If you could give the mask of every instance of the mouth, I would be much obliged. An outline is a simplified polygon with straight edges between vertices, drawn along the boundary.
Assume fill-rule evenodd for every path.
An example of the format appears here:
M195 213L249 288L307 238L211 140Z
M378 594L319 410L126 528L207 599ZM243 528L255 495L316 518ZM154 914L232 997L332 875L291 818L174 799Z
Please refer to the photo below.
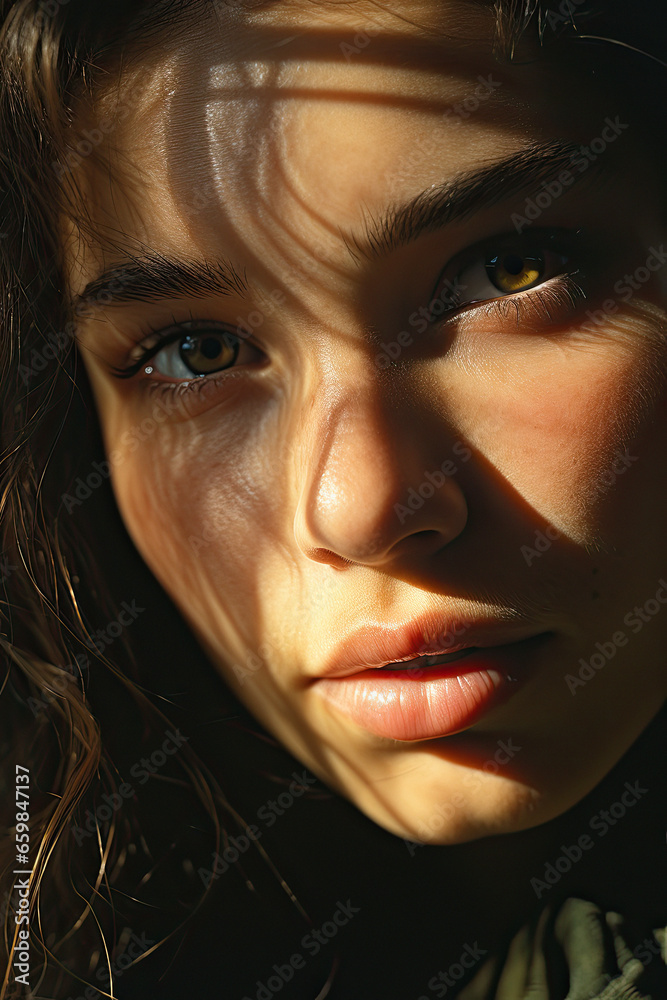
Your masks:
M442 667L490 648L501 647L539 634L540 630L524 621L476 618L443 618L441 614L432 613L403 623L367 625L347 637L333 649L332 654L312 678L341 678L369 670L387 673L398 670L404 673Z
M555 634L551 632L542 632L514 642L462 647L450 652L434 652L381 663L373 663L341 670L313 680L312 689L338 717L343 716L370 733L397 741L415 742L451 735L469 728L520 690L533 674L543 648Z
M425 669L456 662L477 651L479 647L472 646L450 653L420 655L409 659L393 662L373 669L382 672L398 672L421 671Z

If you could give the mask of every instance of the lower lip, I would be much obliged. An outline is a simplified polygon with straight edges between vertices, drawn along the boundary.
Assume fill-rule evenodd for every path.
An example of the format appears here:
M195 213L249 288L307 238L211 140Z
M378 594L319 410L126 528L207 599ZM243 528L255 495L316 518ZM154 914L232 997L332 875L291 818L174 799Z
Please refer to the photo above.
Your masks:
M506 645L474 650L468 655L452 663L410 670L387 670L371 669L341 678L323 678L316 681L314 688L326 701L363 728L377 736L406 741L425 740L454 734L470 727L493 708L504 702L522 687L527 675L527 662L539 643L544 642L545 634Z

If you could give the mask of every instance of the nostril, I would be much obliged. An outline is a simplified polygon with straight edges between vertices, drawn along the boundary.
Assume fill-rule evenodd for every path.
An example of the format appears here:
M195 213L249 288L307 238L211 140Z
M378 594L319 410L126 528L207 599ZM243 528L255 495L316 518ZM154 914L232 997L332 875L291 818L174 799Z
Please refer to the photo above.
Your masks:
M439 545L442 544L442 532L431 529L425 529L414 533L409 536L410 544L414 546L416 543L425 547L429 547L436 543Z
M341 569L348 565L354 565L353 561L337 554L331 550L322 548L318 548L312 551L312 558L319 562L328 563L333 569Z

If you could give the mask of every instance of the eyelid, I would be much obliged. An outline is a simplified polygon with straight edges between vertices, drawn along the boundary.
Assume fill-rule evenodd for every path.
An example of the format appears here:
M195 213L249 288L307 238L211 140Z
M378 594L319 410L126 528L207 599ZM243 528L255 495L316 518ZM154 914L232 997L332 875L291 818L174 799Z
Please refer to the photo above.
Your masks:
M572 252L581 247L587 234L582 226L576 229L554 226L537 228L520 232L503 232L491 237L484 238L454 257L451 261L473 259L482 254L485 249L492 249L501 251L506 248L516 248L520 247L526 251L533 249L567 250Z
M578 254L581 258L586 259L589 242L589 236L584 228L571 229L555 227L544 227L521 233L504 232L485 238L455 254L445 265L440 272L431 292L430 301L436 300L442 284L448 280L456 286L458 278L468 266L483 259L492 250L502 251L506 247L541 250L548 249L568 256ZM455 302L451 313L470 304L470 302ZM508 293L504 296L500 290L497 297L505 297L510 294L529 294L527 289L525 292Z
M216 320L191 319L186 321L179 321L174 320L172 324L153 330L132 348L128 356L128 365L112 367L112 374L119 379L128 379L137 374L148 361L165 348L182 339L189 333L195 333L199 330L212 330L236 338L241 343L246 342L253 343L252 338L241 334L238 329Z
M172 342L167 333L162 333L157 331L152 334L135 345L130 352L128 356L128 361L130 365L139 362L152 356L159 348ZM176 330L174 330L174 337L176 337Z

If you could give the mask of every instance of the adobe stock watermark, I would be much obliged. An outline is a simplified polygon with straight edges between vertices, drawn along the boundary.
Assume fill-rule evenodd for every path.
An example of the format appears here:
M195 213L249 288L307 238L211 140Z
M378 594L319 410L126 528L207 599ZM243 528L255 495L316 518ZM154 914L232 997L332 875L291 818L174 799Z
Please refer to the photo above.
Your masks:
M248 678L256 675L262 668L266 666L270 658L275 651L275 647L269 642L264 642L259 645L256 652L248 651L243 664L234 663L232 669L235 676L241 685L244 685Z
M477 76L478 83L474 90L466 97L445 110L444 117L457 125L469 118L479 109L480 105L490 98L502 85L502 81L492 79L494 75L490 74L486 77L481 75Z
M265 0L213 0L212 4L215 10L219 12L223 12L231 8L253 9L255 7L262 6L265 2Z
M72 493L61 494L61 500L68 514L72 513L75 508L81 506L104 481L110 477L112 466L110 462L105 460L101 462L92 461L92 471L84 478L80 476L75 480Z
M410 144L408 153L396 159L386 179L388 183L388 190L392 198L401 198L406 181L411 181L415 173L427 160L440 156L444 139L441 131L435 128L427 133L416 136ZM502 85L502 81L495 81L492 75L485 77L480 75L476 86L473 91L442 112L442 119L450 125L457 126L474 114L482 104L497 92Z
M63 330L46 334L43 345L30 351L29 364L18 364L18 374L24 386L28 386L35 376L44 371L48 366L50 361L59 360L74 341L78 327L77 319L89 317L94 314L94 309L111 303L114 295L123 289L129 279L128 273L120 269L103 288L99 288L95 295L75 305L72 312L74 318L65 323Z
M60 8L69 4L70 0L40 0L34 23L37 28L42 28L48 19L53 19L60 10Z
M363 31L360 31L355 34L351 42L341 42L339 46L341 52L348 63L367 48L373 38L377 37L381 30L380 28L368 28Z
M24 386L28 386L35 376L46 369L50 360L55 360L62 356L66 350L73 342L76 324L70 320L65 326L64 330L45 335L45 342L42 347L33 349L30 355L30 365L19 364L18 369L19 376Z
M438 489L445 485L447 479L457 474L459 468L452 459L447 458L436 470L424 473L424 481L416 488L410 487L407 494L406 505L398 503L394 504L394 511L401 524L404 524L407 518L412 516L423 507L425 502L433 497ZM465 464L472 456L472 451L460 441L456 441L452 447L452 452Z
M81 846L86 839L96 834L100 824L109 822L115 813L122 808L124 802L134 797L136 793L136 787L130 782L123 782L115 792L102 794L102 801L93 811L87 809L83 826L72 826L71 830L77 845ZM174 756L189 739L178 730L167 730L162 744L147 757L142 758L130 767L129 773L140 785L144 784L165 765L170 756Z
M61 495L61 501L67 513L71 515L74 510L79 507L111 476L113 469L120 466L132 455L174 414L184 412L182 400L174 394L159 397L153 405L150 416L145 417L137 424L122 433L118 442L119 447L111 451L105 460L92 462L92 471L85 476L79 476L71 487L72 491Z
M461 979L465 976L466 972L473 969L482 959L488 955L488 951L480 947L476 940L472 945L465 944L457 962L452 963L447 970L439 970L434 976L430 978L427 985L429 990L439 998L444 998L449 994L450 990L456 988ZM422 995L416 1000L429 1000L428 996Z
M61 495L61 502L69 515L88 500L95 490L111 477L113 469L119 467L145 443L166 422L174 415L188 416L183 400L178 394L172 393L165 397L161 396L154 402L150 414L121 434L114 448L102 462L94 461L90 472L76 479L68 492ZM251 337L264 322L286 299L285 293L275 288L266 298L266 303L263 310L253 310L245 316L236 316L233 336L242 340ZM111 300L110 293L123 284L123 275L121 274L96 294L94 305L103 305ZM196 550L210 540L206 528L201 536L190 536L190 542ZM87 303L77 307L86 315L91 303Z
M3 584L11 577L12 573L19 569L18 565L13 564L9 562L9 558L7 556L3 556L0 560L0 584Z
M199 867L198 874L205 888L226 873L232 865L236 863L241 855L247 852L253 843L260 839L263 832L257 824L248 824L239 835L229 837L227 844L221 853L215 852L212 856L211 868ZM292 772L289 789L278 794L275 799L270 799L257 810L256 819L267 829L271 828L286 811L291 808L295 801L303 796L310 786L317 783L317 779L304 769L302 773Z
M561 26L572 23L572 18L578 7L586 3L586 0L562 0L557 10L549 9L543 14L550 29L554 30Z
M149 415L122 433L118 441L118 447L112 450L104 461L92 463L92 470L86 476L79 476L71 486L72 492L61 494L61 502L69 515L88 500L92 495L112 474L113 469L119 467L144 444L149 440L159 427L176 414L184 412L182 399L175 394L170 394L156 399Z
M462 637L469 631L470 627L466 622L453 621L447 630L437 635L423 636L423 644L419 655L427 657L445 654L451 651L453 647L460 647ZM429 666L423 667L410 667L410 677L414 680L419 679L428 672Z
M104 964L95 972L95 977L100 984L100 990L90 984L76 999L69 996L68 1000L95 1000L102 996L101 990L105 991L104 996L110 996L112 983L123 975L126 970L139 958L147 952L156 944L155 940L148 938L144 932L140 935L129 928L124 928L120 939L126 939L127 943L121 952L114 956L109 965Z
M529 567L550 549L554 541L562 537L563 533L550 524L543 530L535 529L532 545L522 545L519 549L524 560ZM630 454L629 449L615 451L610 467L601 473L594 482L599 486L609 489L616 483L617 479L625 473L640 458Z
M97 629L86 642L87 647L101 654L121 635L124 630L133 624L141 613L147 609L137 606L136 598L129 603L124 600L121 605L121 610L117 618L108 623L104 629Z
M606 994L610 999L617 998L630 997L637 994L637 981L644 970L658 957L664 962L663 956L667 953L667 936L664 929L658 928L654 932L654 938L644 938L642 942L632 948L631 954L635 961L627 960L624 964L621 974L608 972L601 973L593 985L590 991L583 1000L598 1000ZM610 995L606 988L612 981L614 993ZM607 914L607 924L613 915Z
M618 649L628 645L628 636L624 630L616 630L607 641L594 643L596 651L586 661L583 657L579 659L580 668L576 675L566 674L564 679L572 696L576 695L579 688L583 687L598 674L615 655ZM667 581L662 577L654 596L646 600L642 606L637 605L624 616L623 623L633 634L639 633L660 611L667 603Z
M614 119L605 117L600 135L591 140L587 146L581 145L572 154L570 159L571 169L563 168L557 178L542 182L538 191L525 200L522 213L512 213L511 220L517 233L520 233L534 222L572 186L578 176L587 171L619 136L630 127L628 123L622 123L617 115Z
M375 362L379 368L385 369L398 360L404 350L414 344L414 337L412 333L423 334L433 322L443 316L448 312L458 307L462 292L466 291L467 286L447 278L438 294L429 302L428 306L422 306L408 317L408 325L413 328L413 333L406 330L400 331L395 340L381 344L382 352L376 355Z
M97 120L94 128L81 130L81 137L61 160L52 161L51 166L59 180L78 169L87 157L104 142L105 138L114 132L128 117L145 96L152 82L152 74L145 66L141 71L141 79L137 78L132 87L117 104L113 115L106 115ZM57 7L69 2L69 0L46 0Z
M580 329L590 332L595 332L602 326L607 325L610 317L616 314L619 310L619 300L627 304L633 297L667 262L667 252L662 244L658 247L649 247L648 255L643 265L638 266L631 274L627 273L615 282L613 288L618 299L606 299L598 310L587 310L586 315L590 321L581 325Z
M532 877L529 882L538 900L554 886L582 859L584 853L594 848L596 842L589 833L582 833L573 844L560 846L561 854L552 861L546 863L541 877ZM623 791L618 800L612 803L608 809L603 809L591 817L588 825L590 830L601 839L626 815L649 790L641 786L638 780L633 783L625 782Z
M474 90L459 101L455 103L443 113L443 117L458 119L457 123L468 118L502 85L502 81L494 80L492 74L485 76L480 74L476 78L478 82ZM378 27L370 27L356 33L351 42L341 42L339 48L348 63L367 49L373 39L379 35L382 29Z
M60 674L50 679L48 689L43 690L40 698L28 697L27 705L35 718L47 710L49 706L58 700L59 696L63 695L71 685L78 686L82 676L88 672L90 664L87 654L83 653L75 655L73 663L66 665Z
M428 821L424 823L418 828L417 833L421 840L403 839L409 854L413 858L417 848L422 847L431 842L434 835L445 826L456 814L458 810L466 807L467 801L465 794L457 791L450 796L447 801L439 804L433 811ZM522 749L520 745L515 745L511 737L497 741L497 749L491 758L487 759L481 766L481 773L495 775L500 773L502 767L506 766ZM477 768L469 768L467 774L461 779L461 784L469 791L481 786L485 780Z
M532 546L522 545L520 549L522 556L529 567L534 561L539 558L550 549L554 541L561 537L562 533L554 527L550 525L543 530L536 529L534 535Z
M355 906L349 898L345 903L338 900L330 919L326 921L318 928L312 930L303 937L300 943L302 948L308 956L315 957L327 946L362 908ZM258 979L255 984L256 990L251 998L247 993L241 1000L270 1000L282 991L285 985L292 981L296 973L306 967L307 960L301 952L296 952L283 964L273 963L272 972L265 981Z

